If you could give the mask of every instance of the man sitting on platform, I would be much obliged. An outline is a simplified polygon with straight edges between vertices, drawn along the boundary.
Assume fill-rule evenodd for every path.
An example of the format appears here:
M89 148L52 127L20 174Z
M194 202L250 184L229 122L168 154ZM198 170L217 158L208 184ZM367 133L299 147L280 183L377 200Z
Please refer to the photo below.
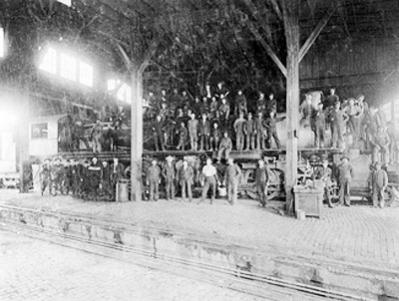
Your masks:
M229 158L229 156L233 146L232 145L232 140L229 138L227 130L226 132L224 132L223 138L222 138L219 146L218 157L218 162L220 162L224 154L224 157L225 159Z

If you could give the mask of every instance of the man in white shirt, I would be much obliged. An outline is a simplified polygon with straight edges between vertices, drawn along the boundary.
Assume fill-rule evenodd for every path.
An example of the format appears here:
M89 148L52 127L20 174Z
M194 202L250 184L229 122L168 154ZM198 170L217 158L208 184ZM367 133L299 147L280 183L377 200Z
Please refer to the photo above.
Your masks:
M198 203L198 204L202 202L206 199L209 189L212 189L212 192L210 204L212 204L215 199L216 195L217 180L217 172L216 168L212 165L212 159L208 158L205 165L202 170L202 176L204 179L204 183L201 200Z

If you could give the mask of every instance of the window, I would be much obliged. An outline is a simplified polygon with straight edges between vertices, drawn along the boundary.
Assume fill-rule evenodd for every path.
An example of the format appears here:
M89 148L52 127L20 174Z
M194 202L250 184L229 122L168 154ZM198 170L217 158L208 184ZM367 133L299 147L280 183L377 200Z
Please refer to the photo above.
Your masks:
M0 58L5 56L5 39L4 28L1 28L0 26Z
M93 67L87 63L81 62L79 64L79 82L84 85L91 87L93 86Z
M57 63L56 50L52 48L48 48L47 51L43 57L42 61L39 67L40 69L53 74L56 74L56 67Z
M38 124L32 124L31 129L31 139L47 139L48 137L48 123L40 123Z
M56 0L59 2L69 7L71 7L72 1L73 0Z
M121 87L119 89L116 96L117 96L118 99L125 102L130 103L131 99L131 90L130 86L129 86L125 83L123 83Z
M77 73L77 62L75 58L71 56L61 52L60 57L60 76L64 78L69 80L76 81Z

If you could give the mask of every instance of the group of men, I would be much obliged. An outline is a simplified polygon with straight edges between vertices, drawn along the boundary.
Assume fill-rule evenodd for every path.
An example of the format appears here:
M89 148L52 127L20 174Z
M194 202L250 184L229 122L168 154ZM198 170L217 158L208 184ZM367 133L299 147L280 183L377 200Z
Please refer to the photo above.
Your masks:
M171 95L167 94L166 90L162 90L158 98L150 91L147 102L154 120L152 126L154 147L155 151L166 150L170 146L178 150L205 151L217 151L219 159L223 156L227 159L234 146L237 151L250 150L258 150L272 147L273 140L277 148L281 147L277 132L277 124L282 118L277 117L277 102L272 92L267 99L263 92L258 92L259 96L254 105L248 101L242 90L238 90L234 95L224 86L223 82L219 82L215 88L206 83L204 96L191 98L184 89L180 95L178 90L174 89ZM235 140L235 146L232 145Z
M198 204L203 203L209 196L211 205L215 200L219 188L224 187L226 192L228 204L234 205L237 201L239 184L242 176L241 169L230 156L227 160L227 165L220 169L221 165L215 165L211 158L207 158L204 166L200 170L199 178L196 177L196 172L191 164L185 158L180 167L175 164L172 157L168 156L165 163L161 164L156 160L152 160L151 165L147 170L146 174L145 183L147 188L149 201L158 201L160 192L159 187L163 180L165 191L165 196L167 200L172 200L176 198L177 191L180 190L181 200L186 201L188 196L189 203L193 201L193 189L196 185L197 179L202 190ZM268 186L270 182L270 172L267 164L267 160L259 160L255 175L255 184L259 202L262 206L266 206L267 200Z
M398 154L399 146L397 142L399 137L399 132L394 128L392 123L387 122L383 112L372 106L370 108L365 99L364 95L360 95L356 98L351 98L341 101L334 88L332 88L329 95L326 97L315 106L312 102L312 98L311 94L307 94L305 99L301 105L301 122L302 124L311 126L315 136L314 147L321 148L328 146L341 149L350 147L359 149L372 152L372 162L381 161L383 165L398 160ZM331 144L326 146L325 139L327 130L331 131ZM351 136L351 141L348 137Z
M41 166L40 172L41 194L43 195L47 190L51 195L55 195L59 193L67 195L71 194L75 197L86 200L103 201L114 201L116 197L116 186L121 179L125 178L125 169L122 163L115 157L112 164L107 161L100 162L95 156L90 161L86 159L78 161L73 159L64 161L61 157L57 157L52 160L46 158Z

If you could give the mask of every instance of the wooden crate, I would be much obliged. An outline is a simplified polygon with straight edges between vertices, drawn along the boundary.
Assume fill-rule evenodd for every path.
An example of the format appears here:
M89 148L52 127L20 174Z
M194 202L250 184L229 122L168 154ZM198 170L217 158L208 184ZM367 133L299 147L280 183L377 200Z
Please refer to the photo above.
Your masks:
M319 187L312 188L304 187L299 185L294 187L294 197L295 195L294 204L296 214L298 210L302 210L306 216L316 217L320 217L322 213L323 203L323 187L317 186Z

